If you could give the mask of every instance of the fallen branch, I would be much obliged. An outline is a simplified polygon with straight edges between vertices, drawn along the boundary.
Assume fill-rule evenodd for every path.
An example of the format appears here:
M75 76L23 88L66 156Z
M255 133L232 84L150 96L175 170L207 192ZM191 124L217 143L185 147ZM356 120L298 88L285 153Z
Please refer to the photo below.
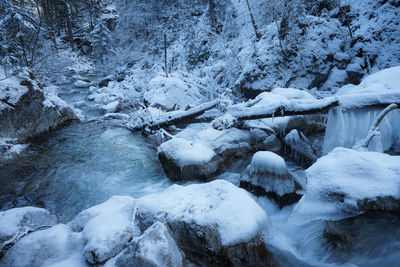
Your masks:
M356 143L353 147L354 150L360 150L358 151L367 150L368 147L370 143L375 136L379 136L381 134L379 126L383 119L387 114L393 110L398 109L400 108L397 104L391 104L385 108L376 118L374 122L368 132L367 136Z

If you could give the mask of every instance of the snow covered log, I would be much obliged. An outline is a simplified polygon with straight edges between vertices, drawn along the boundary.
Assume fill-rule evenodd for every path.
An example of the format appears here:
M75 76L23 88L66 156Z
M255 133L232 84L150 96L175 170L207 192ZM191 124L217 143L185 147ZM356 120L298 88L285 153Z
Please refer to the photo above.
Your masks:
M231 105L226 108L226 113L214 108L220 103L218 99L212 101L193 108L186 111L178 111L166 113L158 120L136 124L129 128L134 130L141 129L148 129L153 130L176 124L185 124L206 122L210 122L227 113L238 121L255 120L259 119L279 117L300 115L323 114L328 113L331 108L339 106L344 110L348 110L366 108L384 108L390 104L400 104L400 93L385 93L381 94L369 94L353 96L344 96L328 97L320 100L300 99L286 99L271 103L271 105L262 105L263 100L255 105L249 105L245 103ZM273 94L262 93L264 94L270 94L263 97L267 98Z

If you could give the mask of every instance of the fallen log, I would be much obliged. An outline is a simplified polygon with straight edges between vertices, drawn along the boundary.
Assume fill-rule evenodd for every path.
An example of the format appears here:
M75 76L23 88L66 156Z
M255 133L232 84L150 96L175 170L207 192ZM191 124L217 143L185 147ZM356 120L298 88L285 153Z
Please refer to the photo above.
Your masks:
M280 105L268 106L262 107L254 105L260 101L251 100L246 103L228 106L225 112L215 109L218 105L220 100L218 99L206 103L186 111L178 112L172 112L164 114L159 120L152 121L138 125L133 129L140 129L155 130L164 127L177 124L203 123L210 122L227 113L234 117L239 121L252 120L279 117L300 115L323 114L328 113L329 109L338 106L345 110L365 108L384 108L391 104L395 104L400 105L400 93L381 94L349 95L333 97L329 97L322 99L313 101L307 100L300 100L296 99Z

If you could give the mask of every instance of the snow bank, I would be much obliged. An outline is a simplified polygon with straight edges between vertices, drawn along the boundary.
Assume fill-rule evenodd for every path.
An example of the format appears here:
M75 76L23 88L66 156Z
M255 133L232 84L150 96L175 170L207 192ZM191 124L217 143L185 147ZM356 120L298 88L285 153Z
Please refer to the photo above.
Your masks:
M160 145L158 149L158 153L162 153L166 155L168 159L172 159L179 167L190 165L200 165L204 163L208 162L216 155L214 151L210 148L198 142L189 142L184 139L180 138L174 138Z
M287 170L285 162L283 158L276 154L272 152L268 151L259 151L253 155L250 166L250 172L253 173L265 172L279 175L283 175L287 173Z
M144 99L148 102L150 106L159 107L164 109L169 110L185 109L188 105L196 105L200 104L202 97L197 87L190 87L182 80L178 78L174 77L168 77L158 76L149 81L148 87L146 91L143 95Z
M395 67L386 69L371 75L363 80L358 86L347 86L338 91L338 98L341 104L339 107L330 110L328 114L328 119L326 132L324 140L323 153L326 154L336 147L341 146L350 148L360 140L366 137L372 124L381 111L381 109L371 108L368 109L346 110L347 105L357 105L361 106L371 98L385 100L383 101L388 102L392 96L394 102L399 100L400 92L400 67ZM380 125L381 135L374 137L368 148L369 150L381 152L385 151L393 146L396 150L400 145L400 112L397 110L389 113L383 120Z
M250 196L245 190L241 189L226 181L222 180L216 180L212 182L204 184L196 184L185 186L173 185L164 192L160 194L149 195L138 199L136 203L138 211L163 216L168 221L182 221L190 224L210 227L216 229L219 235L222 245L227 246L249 241L267 229L268 218L263 210Z
M316 220L339 220L361 214L364 211L360 203L365 200L380 201L379 199L385 197L392 197L398 200L400 199L400 157L374 152L361 152L349 149L339 147L334 149L331 153L317 160L316 163L306 170L307 182L305 194L298 204L295 207L291 219L295 222L304 223Z

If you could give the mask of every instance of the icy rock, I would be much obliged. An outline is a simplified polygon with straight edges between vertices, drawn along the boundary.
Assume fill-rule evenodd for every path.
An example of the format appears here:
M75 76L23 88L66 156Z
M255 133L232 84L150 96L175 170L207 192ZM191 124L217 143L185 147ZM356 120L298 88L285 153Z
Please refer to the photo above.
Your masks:
M283 206L292 204L300 199L300 195L295 192L300 187L291 175L288 173L284 159L275 153L268 151L259 151L253 155L251 163L243 173L240 179L240 187L244 188L249 191L257 195L263 196L267 196L275 200L281 207Z
M349 149L338 147L327 155L322 157L306 171L307 183L305 194L295 207L291 217L294 222L304 223L315 220L340 220L359 215L368 211L387 211L391 212L400 210L400 157L376 152L361 152Z
M87 266L81 253L82 249L82 238L80 233L71 232L67 226L63 224L58 224L48 229L35 232L21 239L12 247L8 250L0 262L0 266L19 266L23 267L40 266Z
M158 149L158 157L162 165L167 176L172 180L191 180L195 179L204 180L208 179L210 175L214 174L217 170L220 162L220 158L215 153L212 149L200 143L189 142L181 138L174 138L160 145Z
M144 196L136 201L137 212L135 217L140 227L143 231L159 220L168 226L178 245L190 261L212 266L225 265L260 265L268 263L270 255L262 238L268 229L268 217L263 210L250 196L247 192L224 180L217 180L204 184L194 184L186 186L173 185L161 194L155 194Z
M101 108L100 108L103 113L114 113L118 111L119 105L120 104L119 101L115 101L111 102L105 105L101 106Z
M169 232L166 226L160 222L156 222L139 237L131 241L127 247L117 256L106 263L104 267L133 266L155 266L178 267L183 266L183 259L182 254L175 241Z
M167 77L159 76L154 78L149 82L148 87L146 91L143 96L148 105L154 107L160 108L166 110L171 110L184 109L190 104L196 105L200 104L202 97L197 87L190 87L182 80L178 78L174 77Z
M16 138L22 140L35 136L54 128L68 121L76 118L71 108L63 101L55 95L50 93L46 93L41 89L41 85L35 80L32 74L21 74L21 76L13 76L6 79L0 80L0 137L5 137Z
M314 147L313 145L301 131L300 133L294 129L286 135L284 141L286 152L288 152L297 162L306 166L311 166L318 158L321 154L321 151Z
M78 88L89 88L90 84L91 83L85 82L87 81L78 80L74 82L73 85L74 86Z
M4 254L5 250L10 247L20 239L28 234L32 232L52 226L56 224L57 220L55 216L50 214L47 210L39 208L31 207L25 207L21 208L16 208L5 211L0 212L0 259L2 254Z
M84 246L83 249L83 254L85 258L89 263L94 264L102 263L118 254L132 238L135 229L134 228L132 222L134 199L129 197L115 196L107 201L97 206L92 207L78 214L76 218L68 224L75 232L82 232Z

